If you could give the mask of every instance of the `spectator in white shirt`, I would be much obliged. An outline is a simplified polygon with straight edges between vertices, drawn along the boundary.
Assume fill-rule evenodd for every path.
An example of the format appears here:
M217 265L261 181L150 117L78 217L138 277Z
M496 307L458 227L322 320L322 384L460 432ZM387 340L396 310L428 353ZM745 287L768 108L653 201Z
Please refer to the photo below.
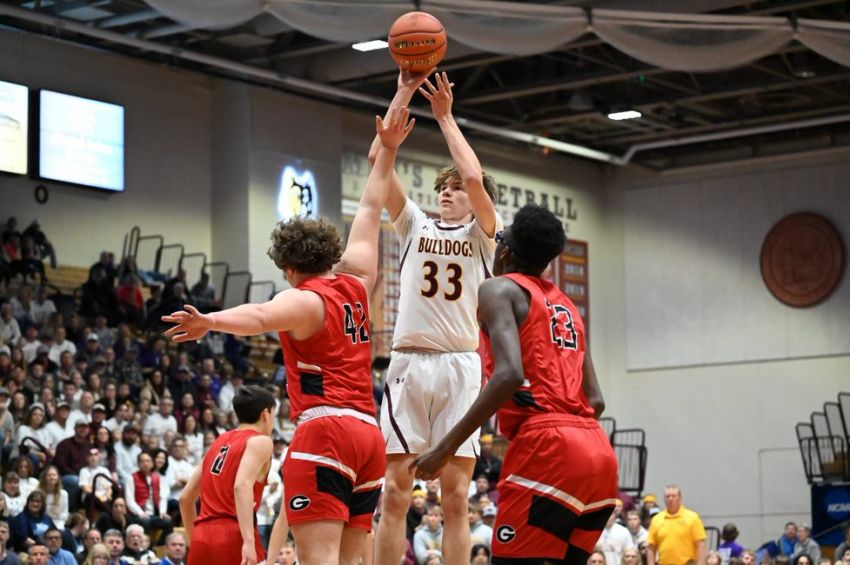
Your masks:
M39 286L36 292L35 299L31 304L31 313L34 323L39 327L43 327L47 322L51 314L55 313L57 310L53 301L47 298L47 292L45 287Z
M4 476L3 487L3 495L6 501L6 507L8 508L10 517L14 517L22 511L26 502L26 497L22 495L20 488L20 479L16 472L12 471L7 471Z
M90 424L92 421L92 413L95 402L93 394L89 391L83 391L80 396L79 407L77 410L73 410L69 416L71 421L76 423L80 420L84 420L85 422Z
M33 476L34 472L33 462L25 455L13 460L11 467L16 472L19 477L19 486L22 497L28 498L30 493L39 488L39 483L37 478Z
M77 387L75 383L71 380L63 382L62 387L62 393L58 400L66 402L73 411L79 408L79 403L82 392Z
M15 319L12 314L12 307L8 302L0 306L0 342L10 343L11 344L17 344L22 336L18 322Z
M56 405L53 420L46 425L50 440L49 448L55 452L58 443L64 439L74 435L74 429L72 422L69 418L70 412L70 405L64 400L60 400Z
M626 525L631 535L634 545L640 549L642 545L645 547L648 540L648 530L641 525L640 512L636 510L631 510L627 512L626 519Z
M171 398L162 398L160 401L160 411L150 415L145 422L143 429L143 434L155 437L162 438L167 431L172 431L176 434L178 429L177 422L172 413L173 411L174 403ZM158 446L162 446L161 439Z
M55 466L51 465L42 470L39 488L46 496L45 506L47 514L52 518L57 528L64 529L65 523L69 515L69 499L68 492L62 486L61 479L58 470Z
M203 434L199 431L197 419L191 414L184 419L184 436L186 443L187 459L194 465L199 464L203 458Z
M79 473L79 487L83 492L83 501L85 502L90 496L94 495L95 499L95 506L104 512L109 510L109 500L112 498L111 473L106 467L99 465L100 457L100 452L96 447L89 450L87 457L87 466L82 468ZM105 475L105 477L98 478L95 485L94 478L99 475Z
M166 478L171 492L170 499L177 501L194 470L194 465L187 458L187 444L186 439L182 436L178 436L172 441L168 463Z
M76 355L77 350L74 343L66 339L66 331L64 326L59 326L55 331L54 341L50 348L48 356L49 359L58 365L60 361L60 354L65 351L70 351L72 355Z
M128 425L123 428L121 441L114 444L114 448L116 456L116 468L122 483L126 485L133 473L138 469L137 464L138 457L142 451L138 444L139 436L138 429L131 425Z
M130 417L130 406L125 402L118 405L115 410L113 417L106 420L103 425L112 432L119 431L123 431L124 427L130 423L129 419Z
M38 347L44 344L38 339L38 328L32 325L27 328L26 333L20 345L26 364L29 365L36 358Z
M596 549L603 552L606 558L606 565L621 565L623 553L626 549L635 547L631 534L627 528L616 522L619 516L623 506L622 501L618 499L605 527L596 545Z
M241 387L244 381L243 375L239 373L234 373L226 384L223 385L219 393L218 405L220 409L226 413L232 412L232 402L238 388Z
M22 445L28 449L33 456L37 456L42 463L53 457L54 453L52 452L50 447L52 438L46 425L46 418L44 406L40 403L35 403L30 406L23 424L19 427L16 435L15 444L19 453Z

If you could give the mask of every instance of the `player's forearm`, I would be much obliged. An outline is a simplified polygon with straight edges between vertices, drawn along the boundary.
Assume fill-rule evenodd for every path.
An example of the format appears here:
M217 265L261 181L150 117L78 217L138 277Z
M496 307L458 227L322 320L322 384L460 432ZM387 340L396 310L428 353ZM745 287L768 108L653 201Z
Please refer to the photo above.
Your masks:
M224 332L236 335L245 336L258 335L273 330L267 327L269 324L260 304L244 304L239 306L218 312L208 314L211 321L210 330L215 331Z
M510 399L522 383L522 379L512 374L497 371L464 416L439 444L448 451L453 453L477 430L481 428L498 409Z
M194 522L196 518L196 509L195 500L181 494L179 501L179 505L182 521L188 537L191 538L194 527Z
M474 151L465 138L452 114L448 114L439 118L438 123L446 140L453 162L462 180L473 179L477 179L481 184L483 174L481 165Z
M655 547L650 545L647 549L647 565L656 565L656 552Z
M362 198L359 205L379 210L383 209L388 196L390 184L394 170L394 165L397 153L397 148L387 148L382 145L378 151L375 163L366 184Z
M387 121L391 108L399 108L402 106L408 106L415 92L416 88L401 87L396 92L384 117L384 121ZM378 152L381 146L380 136L376 134L369 151L368 158L370 165L374 165L377 157Z
M288 524L286 518L286 512L284 507L276 519L270 536L267 555L267 560L269 564L273 564L277 562L278 556L285 542L288 532Z
M255 538L254 531L253 516L253 489L251 484L237 482L234 487L234 493L237 518L243 542L254 542Z

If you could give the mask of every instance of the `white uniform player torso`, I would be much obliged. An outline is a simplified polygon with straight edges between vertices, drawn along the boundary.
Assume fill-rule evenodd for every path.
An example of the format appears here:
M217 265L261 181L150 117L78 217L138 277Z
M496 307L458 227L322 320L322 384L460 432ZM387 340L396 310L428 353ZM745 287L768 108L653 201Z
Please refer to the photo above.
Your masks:
M416 349L443 352L469 352L477 350L479 339L479 327L476 317L478 302L478 286L490 276L496 245L494 238L486 234L475 220L465 225L444 224L440 220L427 217L410 199L393 224L400 240L401 265L399 309L393 336L393 349ZM502 219L497 215L496 232L503 229Z
M409 199L394 224L400 239L401 262L399 311L394 332L393 352L387 374L381 411L381 426L386 438L388 454L419 454L439 442L466 412L479 393L481 381L480 359L476 351L479 341L479 326L477 321L478 287L489 276L496 245L494 237L487 236L475 221L462 225L449 225L428 217ZM477 454L478 436L477 430L456 452L457 456L474 458ZM496 231L502 230L502 220L497 215Z

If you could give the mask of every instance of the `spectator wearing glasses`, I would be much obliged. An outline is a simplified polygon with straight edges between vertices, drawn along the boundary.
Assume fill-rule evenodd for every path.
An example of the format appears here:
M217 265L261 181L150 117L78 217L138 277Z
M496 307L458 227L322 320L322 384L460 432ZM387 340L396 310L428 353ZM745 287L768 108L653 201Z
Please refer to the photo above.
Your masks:
M49 565L77 565L77 561L72 553L62 548L62 535L60 530L56 528L49 528L44 536L45 544L47 547L49 555Z

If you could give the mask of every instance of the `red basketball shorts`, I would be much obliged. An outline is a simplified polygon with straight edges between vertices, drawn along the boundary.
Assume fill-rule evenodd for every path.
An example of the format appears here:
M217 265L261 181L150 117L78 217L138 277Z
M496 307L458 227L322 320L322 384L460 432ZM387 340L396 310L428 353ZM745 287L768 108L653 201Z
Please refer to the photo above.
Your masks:
M352 416L322 416L299 425L283 462L284 492L287 518L290 524L321 520L341 520L349 526L371 531L373 514L377 505L386 468L384 437L377 425L371 424Z
M544 558L584 564L592 551L612 511L618 492L617 460L608 438L595 420L564 414L544 414L531 417L512 440L506 454L499 484L500 501L492 543L492 556L513 559Z
M232 565L241 563L242 557L242 537L238 523L235 519L220 519L200 523L194 527L189 552L188 565ZM265 559L266 552L262 545L261 537L255 528L255 547L259 564Z

